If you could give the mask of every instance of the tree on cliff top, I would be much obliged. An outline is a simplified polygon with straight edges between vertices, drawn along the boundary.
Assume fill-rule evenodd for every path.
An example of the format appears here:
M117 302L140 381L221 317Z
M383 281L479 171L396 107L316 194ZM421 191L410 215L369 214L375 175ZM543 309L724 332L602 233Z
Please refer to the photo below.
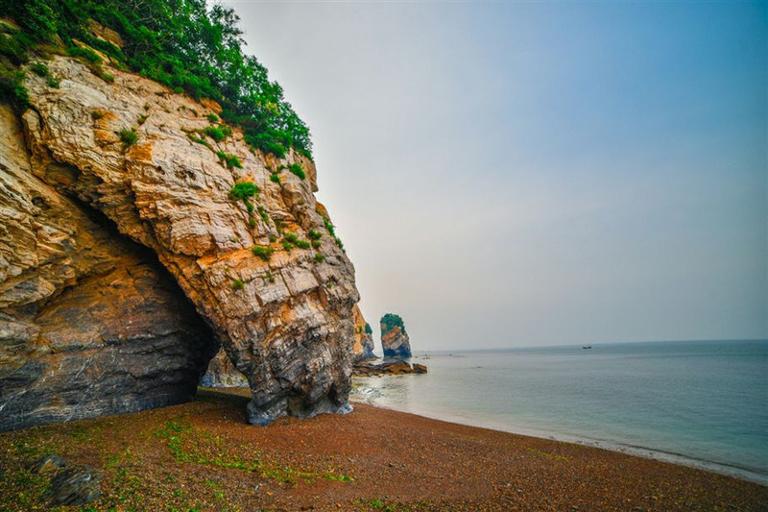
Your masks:
M311 143L308 128L284 98L282 88L268 79L266 68L253 57L244 54L242 32L238 27L239 18L233 10L216 4L209 8L204 0L0 0L0 15L12 18L23 30L14 34L0 32L0 63L5 67L21 64L28 52L45 52L47 45L76 47L75 40L81 41L108 55L122 65L180 92L185 92L198 99L205 97L218 101L223 106L222 119L243 127L246 142L258 149L282 157L290 147L311 158ZM93 21L118 32L124 43L121 48L94 34Z
M387 332L396 327L400 327L401 331L405 332L404 324L402 318L398 315L390 313L387 313L381 318L380 323L382 332Z

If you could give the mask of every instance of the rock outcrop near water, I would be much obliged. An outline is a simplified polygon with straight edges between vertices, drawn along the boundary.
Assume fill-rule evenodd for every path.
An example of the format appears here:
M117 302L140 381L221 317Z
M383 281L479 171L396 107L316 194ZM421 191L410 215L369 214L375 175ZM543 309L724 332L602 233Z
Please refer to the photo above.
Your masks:
M248 387L248 381L244 374L237 369L232 362L224 349L220 349L210 362L205 373L200 381L200 386L211 387Z
M352 265L328 229L327 211L315 201L316 175L312 161L291 151L284 160L249 149L237 128L229 132L215 120L218 104L198 102L135 74L109 69L115 80L107 82L78 60L57 56L46 64L59 83L58 88L30 72L25 82L31 106L21 116L24 141L10 111L3 109L0 256L0 408L3 428L163 405L188 398L219 342L237 369L247 377L253 396L247 410L251 423L265 424L282 415L310 416L320 412L347 412L355 325L352 310L358 299Z
M401 317L395 314L387 313L380 319L381 337L383 352L385 358L411 358L411 349L408 335Z
M375 358L374 349L374 344L371 326L365 320L358 306L353 307L353 314L355 325L355 338L353 346L354 362L359 362Z

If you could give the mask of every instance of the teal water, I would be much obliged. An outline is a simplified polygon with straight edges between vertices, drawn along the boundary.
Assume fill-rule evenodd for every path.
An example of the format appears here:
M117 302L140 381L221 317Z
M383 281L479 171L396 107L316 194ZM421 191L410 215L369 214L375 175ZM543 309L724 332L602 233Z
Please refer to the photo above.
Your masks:
M659 342L592 345L591 351L578 346L465 352L417 354L412 361L428 364L429 375L357 378L353 399L450 421L591 444L681 462L768 483L768 341L719 341L715 342Z

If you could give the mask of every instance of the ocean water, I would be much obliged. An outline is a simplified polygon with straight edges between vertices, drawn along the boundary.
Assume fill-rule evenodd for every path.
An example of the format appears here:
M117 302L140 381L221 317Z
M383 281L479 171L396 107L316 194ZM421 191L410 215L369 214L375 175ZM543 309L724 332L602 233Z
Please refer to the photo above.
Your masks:
M411 360L429 365L428 375L414 375L356 378L353 400L441 419L507 431L585 443L696 466L768 484L768 341L712 341L704 342L660 342L609 344L593 344L589 351L577 346L419 354Z

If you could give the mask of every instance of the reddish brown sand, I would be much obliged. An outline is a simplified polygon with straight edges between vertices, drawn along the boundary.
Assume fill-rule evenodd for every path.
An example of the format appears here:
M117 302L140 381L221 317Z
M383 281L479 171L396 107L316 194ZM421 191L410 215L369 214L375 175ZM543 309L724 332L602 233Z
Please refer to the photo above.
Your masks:
M458 425L360 404L347 416L325 415L310 420L282 419L265 429L245 424L245 397L204 392L196 402L144 412L0 434L0 511L52 510L44 504L47 479L27 471L28 463L46 452L56 452L72 463L87 463L103 471L102 498L90 510L184 511L345 510L579 511L768 511L768 487L694 469L594 448ZM60 510L88 510L71 507Z

